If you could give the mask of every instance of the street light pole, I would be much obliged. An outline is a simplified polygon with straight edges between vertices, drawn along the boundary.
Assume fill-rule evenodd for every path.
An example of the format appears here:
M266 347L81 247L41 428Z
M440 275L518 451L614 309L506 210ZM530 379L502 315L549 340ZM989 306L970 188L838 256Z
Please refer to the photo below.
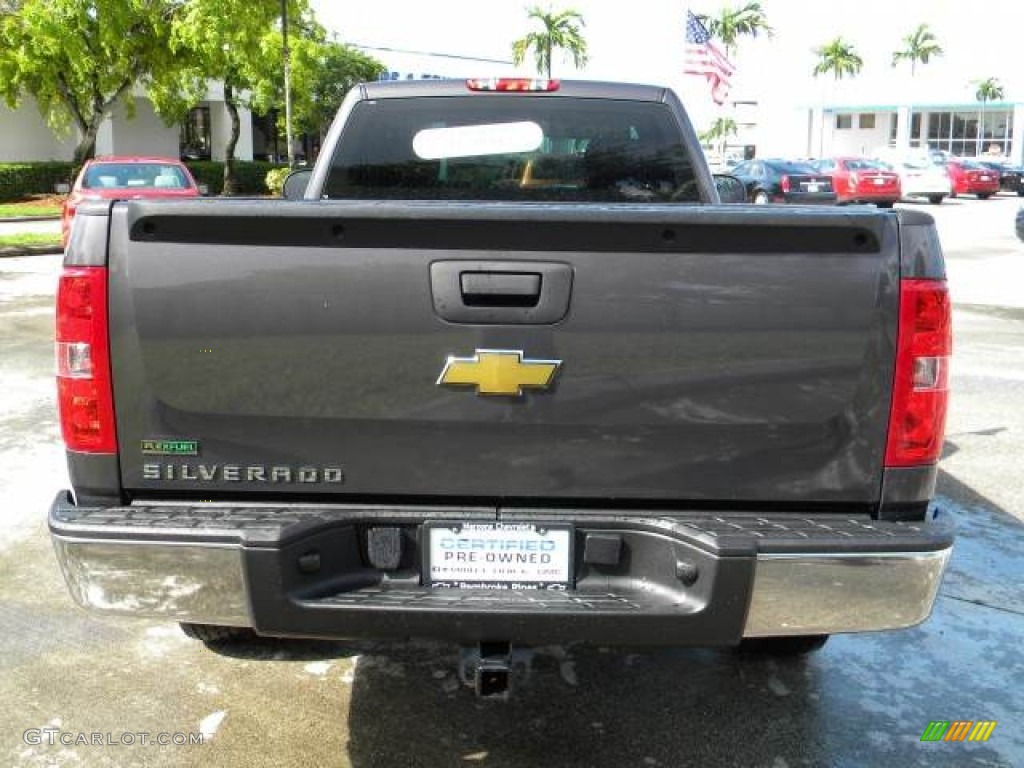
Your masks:
M294 169L295 163L292 134L290 53L288 41L288 23L287 0L281 0L281 10L283 45L284 89L285 105L285 119L288 165L290 169Z

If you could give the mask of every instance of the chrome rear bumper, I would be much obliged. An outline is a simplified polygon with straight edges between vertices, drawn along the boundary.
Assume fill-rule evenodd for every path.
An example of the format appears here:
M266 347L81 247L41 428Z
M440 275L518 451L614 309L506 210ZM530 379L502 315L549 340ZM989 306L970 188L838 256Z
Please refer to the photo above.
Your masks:
M730 645L745 637L846 633L904 628L923 622L931 612L952 547L952 532L946 525L863 522L866 539L843 537L847 551L812 535L803 552L796 548L799 537L776 539L776 546L766 545L763 536L695 530L693 520L617 518L616 527L601 526L599 519L577 515L575 525L580 536L591 526L620 532L633 556L624 567L635 570L621 579L578 563L577 590L555 595L523 592L476 594L420 588L417 578L366 580L367 569L358 563L317 583L297 581L297 554L316 548L318 533L359 525L339 507L336 521L303 519L301 534L284 535L284 528L233 529L229 526L181 528L151 516L145 526L132 527L115 516L101 524L67 514L76 507L59 496L49 520L56 554L72 596L82 607L107 613L164 618L181 622L253 627L266 634L345 637L422 636L463 639L504 626L523 634L516 641L564 640L685 645ZM680 583L679 561L697 562L701 576L696 583ZM335 537L323 551L343 551L345 544ZM661 564L669 565L670 575L650 577ZM783 524L761 517L757 526ZM335 584L329 596L322 585Z
M758 556L753 589L744 631L746 637L843 633L904 628L921 623L930 615L952 548L937 551L916 553L863 553L823 556L792 554Z
M57 558L72 596L81 607L107 613L171 619L181 622L237 626L252 626L242 563L242 548L239 544L158 542L145 540L102 540L76 539L54 534L52 538Z

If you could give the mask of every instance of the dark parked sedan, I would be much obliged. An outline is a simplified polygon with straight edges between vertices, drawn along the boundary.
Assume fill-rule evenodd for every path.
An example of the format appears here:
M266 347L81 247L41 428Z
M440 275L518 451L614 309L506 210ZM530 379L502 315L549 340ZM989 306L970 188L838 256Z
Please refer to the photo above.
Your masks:
M999 173L1000 191L1005 191L1015 193L1019 196L1024 197L1024 168L1006 162L994 160L988 160L981 158L976 158L976 162L986 167Z
M834 204L837 199L834 189L831 175L819 172L809 164L778 159L747 161L738 165L732 170L732 174L742 180L747 191L748 200L756 204L777 203L812 204Z

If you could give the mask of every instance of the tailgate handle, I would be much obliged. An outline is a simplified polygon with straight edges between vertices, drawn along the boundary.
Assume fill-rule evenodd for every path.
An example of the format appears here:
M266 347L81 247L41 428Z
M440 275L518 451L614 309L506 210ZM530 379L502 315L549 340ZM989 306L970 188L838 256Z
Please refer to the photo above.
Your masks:
M430 264L430 285L434 310L437 316L450 323L510 325L530 325L553 324L561 321L569 311L574 270L570 264L560 262L489 259L453 259L435 261Z
M483 271L467 271L460 274L460 287L463 303L470 307L537 307L541 294L542 278L540 273L493 272Z

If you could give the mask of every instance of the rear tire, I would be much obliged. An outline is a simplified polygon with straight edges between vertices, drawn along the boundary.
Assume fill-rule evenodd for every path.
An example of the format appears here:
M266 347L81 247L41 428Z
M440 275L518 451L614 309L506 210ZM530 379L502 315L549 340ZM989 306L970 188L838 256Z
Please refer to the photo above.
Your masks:
M763 191L758 191L753 198L753 204L763 205L768 204L769 200L767 194Z
M876 202L876 206L881 209L892 209L894 206L894 202L890 201L884 202Z
M228 643L252 641L258 637L252 629L247 627L224 626L203 624L180 623L180 627L186 636L206 643Z
M744 638L736 649L739 653L747 655L765 655L779 657L789 657L806 655L821 649L829 639L829 635L803 635L768 637Z
M991 197L991 193L980 193L976 195L979 200L985 200L990 198Z
M936 205L941 204L945 196L946 195L931 195L927 197L931 204Z

